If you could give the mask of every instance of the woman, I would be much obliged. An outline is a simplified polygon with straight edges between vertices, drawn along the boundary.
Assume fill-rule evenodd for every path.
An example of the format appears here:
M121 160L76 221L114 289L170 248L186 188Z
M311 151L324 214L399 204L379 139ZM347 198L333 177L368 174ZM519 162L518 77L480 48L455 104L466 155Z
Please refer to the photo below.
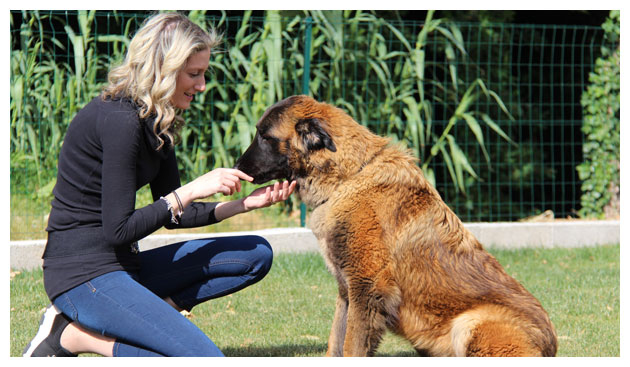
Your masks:
M44 255L44 283L47 294L52 301L42 318L39 331L24 352L24 356L75 356L86 351L107 356L222 356L221 352L204 333L180 313L202 302L240 290L262 279L270 269L273 255L268 242L258 236L246 236L189 241L142 252L138 251L137 241L163 226L167 228L188 228L208 225L247 211L268 206L288 198L296 184L284 182L256 190L243 199L218 203L194 202L215 194L231 195L241 190L241 180L252 181L251 177L236 169L216 169L181 187L173 145L181 118L176 112L188 109L196 94L205 90L204 73L208 67L211 51L220 41L214 30L208 33L177 12L150 16L131 41L124 63L110 72L108 85L101 94L82 109L69 126L59 158L57 179L48 226L48 239ZM135 191L149 182L155 202L142 208L135 209Z

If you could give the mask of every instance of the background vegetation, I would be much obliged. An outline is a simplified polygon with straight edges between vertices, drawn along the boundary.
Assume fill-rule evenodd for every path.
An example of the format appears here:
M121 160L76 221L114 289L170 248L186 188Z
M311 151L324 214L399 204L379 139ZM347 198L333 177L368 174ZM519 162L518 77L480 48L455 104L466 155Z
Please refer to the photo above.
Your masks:
M361 123L412 148L427 176L458 215L467 221L516 220L552 209L558 217L577 216L582 192L575 167L582 162L582 111L578 101L602 45L614 50L619 41L605 38L601 27L505 24L495 22L517 17L511 13L473 12L477 18L462 18L462 13L406 12L315 11L220 12L191 11L186 14L203 27L214 26L226 35L222 49L213 56L207 90L184 115L186 121L178 154L184 182L216 167L231 166L253 137L255 123L269 105L288 95L306 93L344 108ZM109 67L122 59L128 42L148 12L51 11L11 11L11 239L42 237L56 174L56 161L66 128L78 110L101 91ZM295 201L267 210L264 221L253 218L251 224L237 223L240 229L299 224ZM138 192L138 207L151 201L147 187Z
M616 48L602 47L602 57L597 59L595 69L589 76L590 85L583 95L581 102L584 108L584 125L582 129L585 135L585 142L583 146L585 160L578 168L580 178L583 182L580 214L586 217L593 217L602 218L619 216L620 210L620 49L619 45L620 29L620 11L612 11L610 17L603 25L606 35L613 45L617 44Z

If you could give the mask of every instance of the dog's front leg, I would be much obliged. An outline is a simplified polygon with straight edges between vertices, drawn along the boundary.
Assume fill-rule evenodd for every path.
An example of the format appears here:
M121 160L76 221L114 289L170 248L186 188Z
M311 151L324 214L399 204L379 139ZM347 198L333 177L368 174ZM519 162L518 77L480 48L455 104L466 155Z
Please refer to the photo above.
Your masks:
M345 356L373 356L377 349L387 328L388 323L396 322L398 306L400 302L399 292L389 275L389 271L383 271L371 281L364 278L349 287L348 300L349 298L346 335L343 350Z
M347 290L340 285L339 288L339 293L337 297L334 318L328 342L328 348L326 356L331 357L336 357L343 356L343 350L346 331L347 317L348 305Z
M370 326L371 322L367 318L369 311L365 306L365 304L350 301L348 308L348 314L346 336L343 348L343 355L347 357L367 356L371 355L369 349L369 342Z

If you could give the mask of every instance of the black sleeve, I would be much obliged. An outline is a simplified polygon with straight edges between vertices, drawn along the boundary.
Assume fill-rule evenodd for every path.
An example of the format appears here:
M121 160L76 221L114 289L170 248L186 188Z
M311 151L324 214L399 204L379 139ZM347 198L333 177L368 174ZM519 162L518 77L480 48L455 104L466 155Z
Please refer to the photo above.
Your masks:
M170 221L170 215L164 202L160 200L139 209L135 210L136 186L136 166L140 145L143 141L136 113L117 113L109 115L101 126L100 132L103 156L102 177L102 217L105 239L114 246L123 245L142 239Z
M159 198L165 196L181 186L176 156L172 149L166 159L162 163L160 171L155 180L151 181L151 189L154 201L165 202ZM214 211L217 203L211 202L193 202L186 207L183 215L178 225L171 223L170 218L170 212L167 211L170 220L164 226L169 229L182 228L191 228L204 226L217 223Z

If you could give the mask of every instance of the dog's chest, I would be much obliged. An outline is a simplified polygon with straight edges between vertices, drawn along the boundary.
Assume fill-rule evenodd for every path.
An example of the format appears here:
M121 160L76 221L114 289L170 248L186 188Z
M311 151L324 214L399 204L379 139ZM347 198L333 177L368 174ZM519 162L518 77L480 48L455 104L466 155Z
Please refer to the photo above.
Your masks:
M329 233L330 229L327 228L326 221L325 217L329 206L328 204L324 204L314 209L311 216L309 225L314 234L318 241L322 254L328 263L331 258L330 244L327 240Z
M326 215L330 209L328 203L326 203L313 210L310 220L309 225L318 242L322 256L324 259L327 267L331 273L340 283L344 284L346 283L343 276L339 262L337 260L339 257L337 253L339 249L335 248L335 244L327 240L329 238L332 228L328 228L326 219Z

